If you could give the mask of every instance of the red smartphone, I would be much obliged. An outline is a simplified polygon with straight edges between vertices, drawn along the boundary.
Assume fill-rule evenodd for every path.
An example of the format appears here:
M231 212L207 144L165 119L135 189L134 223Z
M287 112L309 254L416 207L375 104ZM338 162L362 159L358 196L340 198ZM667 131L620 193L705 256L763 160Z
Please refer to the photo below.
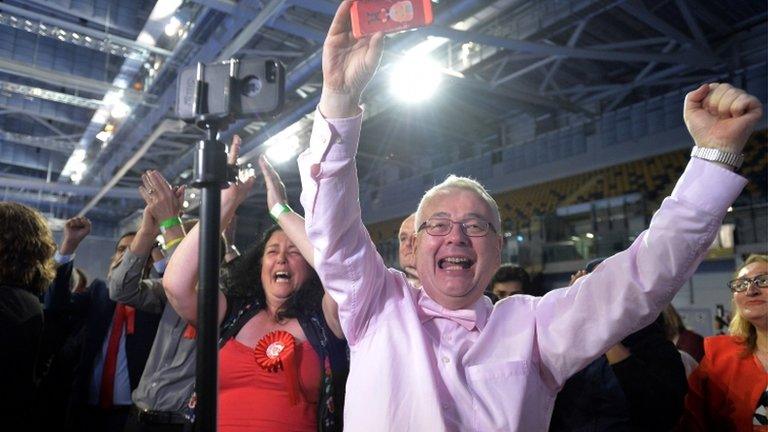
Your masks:
M351 21L354 38L360 38L381 31L385 33L390 33L430 25L433 21L433 17L431 5L431 0L356 0L351 7Z

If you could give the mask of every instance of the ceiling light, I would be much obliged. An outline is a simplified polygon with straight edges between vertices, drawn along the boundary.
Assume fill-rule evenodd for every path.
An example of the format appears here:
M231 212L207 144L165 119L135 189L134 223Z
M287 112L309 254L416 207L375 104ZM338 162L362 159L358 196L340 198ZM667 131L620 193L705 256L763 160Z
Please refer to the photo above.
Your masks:
M130 112L130 107L123 102L119 101L114 104L110 112L111 116L116 119L121 119L127 116Z
M108 91L103 100L106 105L112 105L120 101L122 101L123 95L124 93L121 91Z
M108 141L112 136L112 133L105 130L103 130L96 134L96 138L101 141L104 142Z
M299 139L295 134L284 139L279 140L275 140L274 144L270 145L265 153L267 158L272 162L278 164L285 162L289 160L298 153L300 146Z
M137 38L137 42L149 46L155 46L156 42L155 38L150 34L147 31L143 30L139 35Z
M585 236L590 239L593 239L594 238L594 234L592 233L586 233Z
M164 19L173 14L174 14L183 1L181 0L158 0L150 15L149 19L158 21Z
M400 99L407 102L419 102L429 98L433 95L442 79L441 67L434 61L428 59L411 56L407 56L394 66L390 73L390 88L393 94Z
M99 124L103 124L107 122L108 118L108 111L102 108L98 109L100 110L97 110L92 119L93 122Z
M168 23L164 28L164 32L166 36L171 37L178 33L182 23L179 19L173 16Z
M83 162L86 156L86 152L85 149L79 148L74 150L71 156L72 160L75 162Z

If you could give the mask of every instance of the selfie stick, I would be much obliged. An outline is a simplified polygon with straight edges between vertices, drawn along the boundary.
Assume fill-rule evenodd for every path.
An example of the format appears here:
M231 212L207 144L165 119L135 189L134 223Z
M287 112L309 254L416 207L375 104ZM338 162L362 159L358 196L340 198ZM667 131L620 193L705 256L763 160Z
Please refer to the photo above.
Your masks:
M205 80L205 64L197 63L196 85L194 103L195 122L205 133L205 138L198 142L195 157L193 186L201 189L199 257L199 277L197 327L195 431L216 431L217 421L218 367L218 312L220 237L220 209L221 189L227 186L227 157L224 144L216 138L220 128L226 126L232 106L231 94L234 87L233 82L237 74L238 61L233 58L230 62L230 76L224 91L228 109L225 114L208 115L208 86Z

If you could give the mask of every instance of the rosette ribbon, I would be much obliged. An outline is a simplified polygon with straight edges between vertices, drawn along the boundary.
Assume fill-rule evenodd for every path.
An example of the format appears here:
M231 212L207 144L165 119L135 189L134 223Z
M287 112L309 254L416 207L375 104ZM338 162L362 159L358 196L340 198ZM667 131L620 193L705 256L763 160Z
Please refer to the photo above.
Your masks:
M269 372L276 373L282 369L285 373L285 377L289 400L292 405L296 405L299 401L299 391L298 374L295 351L295 340L293 335L285 331L277 330L269 333L261 338L254 349L254 357L257 364L263 369Z

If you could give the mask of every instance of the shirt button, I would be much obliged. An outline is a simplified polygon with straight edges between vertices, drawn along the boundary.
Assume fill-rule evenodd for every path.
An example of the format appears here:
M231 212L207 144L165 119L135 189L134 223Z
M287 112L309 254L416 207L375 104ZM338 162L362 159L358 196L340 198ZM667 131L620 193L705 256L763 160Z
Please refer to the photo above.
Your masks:
M441 359L443 363L450 363L450 359L448 357L444 356Z
M153 388L157 386L157 382L153 382L151 385L152 388L153 386Z
M449 404L447 403L442 403L441 405L444 410L448 410L449 408Z

